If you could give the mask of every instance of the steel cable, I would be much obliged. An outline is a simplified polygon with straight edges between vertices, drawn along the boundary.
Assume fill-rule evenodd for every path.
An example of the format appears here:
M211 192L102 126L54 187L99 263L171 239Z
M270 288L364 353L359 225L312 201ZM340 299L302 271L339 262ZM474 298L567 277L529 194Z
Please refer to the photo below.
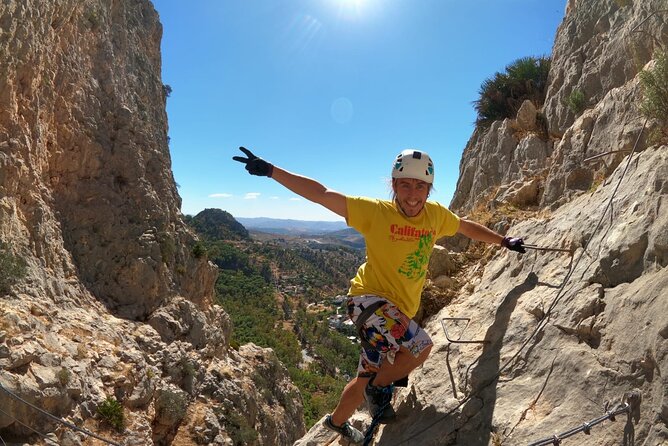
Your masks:
M564 439L583 432L589 436L591 427L595 426L609 419L614 421L615 416L624 413L629 413L633 409L629 403L621 403L618 408L592 420L574 428L572 428L562 433L553 435L552 437L546 438L529 444L529 446L543 446L559 444Z
M121 444L111 441L85 429L81 428L54 415L44 410L25 400L7 389L0 383L0 389L11 397L18 401L42 414L56 422L69 428L104 442L105 443L114 446L122 446ZM12 417L21 424L21 422ZM32 430L33 429L27 426L27 427Z
M44 434L38 431L10 414L1 409L0 408L0 412L24 427L28 429L34 433L48 441L50 441L50 439ZM3 439L3 443L6 446L6 445Z

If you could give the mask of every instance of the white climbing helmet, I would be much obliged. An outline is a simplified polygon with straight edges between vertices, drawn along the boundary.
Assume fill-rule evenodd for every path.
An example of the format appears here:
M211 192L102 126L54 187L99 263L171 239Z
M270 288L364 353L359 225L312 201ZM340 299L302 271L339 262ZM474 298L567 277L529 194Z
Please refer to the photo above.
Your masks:
M433 185L434 175L434 165L429 155L425 152L412 149L408 149L403 151L397 156L392 168L392 178L411 178L420 180Z

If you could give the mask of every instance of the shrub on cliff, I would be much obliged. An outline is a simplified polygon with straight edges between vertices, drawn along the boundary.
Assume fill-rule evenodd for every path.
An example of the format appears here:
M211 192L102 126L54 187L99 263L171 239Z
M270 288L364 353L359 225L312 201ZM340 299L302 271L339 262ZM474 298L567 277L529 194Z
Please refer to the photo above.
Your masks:
M573 89L566 100L566 104L568 107L576 116L581 114L585 110L586 106L586 99L584 93L578 89Z
M122 431L125 424L123 407L114 397L109 397L104 401L102 402L98 408L98 412L101 416L103 420L117 430Z
M515 117L524 100L531 100L537 108L544 102L550 63L550 57L524 57L516 60L507 66L504 73L497 72L482 83L479 92L479 99L473 102L477 115L476 124L486 126L497 120Z
M643 93L643 101L641 105L641 110L646 117L659 121L664 128L668 126L668 52L661 52L656 58L656 62L653 68L640 72L640 82Z
M10 287L18 281L25 277L27 267L24 260L14 255L7 244L0 242L0 292L3 293L8 291Z

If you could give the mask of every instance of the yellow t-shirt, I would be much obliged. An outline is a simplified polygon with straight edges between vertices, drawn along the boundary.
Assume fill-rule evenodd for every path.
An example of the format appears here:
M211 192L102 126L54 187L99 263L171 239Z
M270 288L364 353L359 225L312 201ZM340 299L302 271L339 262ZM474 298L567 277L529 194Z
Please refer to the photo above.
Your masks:
M347 224L363 234L366 244L366 262L358 268L357 274L351 281L349 295L375 294L386 298L399 307L402 312L412 318L418 310L430 256L436 240L444 236L452 236L458 231L460 221L459 217L437 202L427 202L418 216L410 218L405 216L392 201L357 197L347 197Z

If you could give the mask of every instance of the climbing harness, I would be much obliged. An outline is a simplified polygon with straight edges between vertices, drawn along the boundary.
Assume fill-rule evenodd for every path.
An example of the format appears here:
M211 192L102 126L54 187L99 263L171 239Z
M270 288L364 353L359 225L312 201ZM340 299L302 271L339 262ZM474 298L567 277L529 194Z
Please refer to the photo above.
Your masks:
M360 313L355 322L355 324L360 342L363 348L367 350L373 350L374 348L365 338L363 335L363 328L365 323L375 312L377 310L383 306L388 304L388 301L381 300L373 303L367 307Z
M369 318L380 308L388 304L387 301L381 300L374 303L363 309L355 321L355 326L356 326L361 345L365 349L371 350L375 349L365 338L363 335L364 325ZM374 414L371 423L365 432L364 446L370 445L375 435L378 426L385 410L391 403L391 399L387 403L380 407L376 414ZM406 387L408 378L406 376L392 384L401 387Z
M69 428L99 440L107 444L114 446L121 446L120 444L106 439L91 432L66 421L34 405L7 389L0 383L0 390L4 392L11 397L29 407L55 421ZM23 424L20 421L15 419L18 423ZM34 431L31 427L30 429Z
M359 340L362 347L367 350L373 350L375 349L366 339L364 335L364 325L369 318L380 308L388 304L388 301L381 300L373 303L361 311L354 323L356 327ZM364 433L364 446L370 445L374 437L381 418L385 410L390 403L389 402L381 407L373 417L371 423Z
M615 416L626 412L629 422L634 412L638 411L642 397L639 389L634 389L633 391L627 392L621 402L615 410L608 411L606 406L606 414L587 422L585 422L580 426L571 429L560 434L556 434L551 437L540 440L529 444L529 446L543 446L552 445L557 446L561 444L562 440L582 432L587 435L591 435L591 427L595 426L607 420L616 421Z

